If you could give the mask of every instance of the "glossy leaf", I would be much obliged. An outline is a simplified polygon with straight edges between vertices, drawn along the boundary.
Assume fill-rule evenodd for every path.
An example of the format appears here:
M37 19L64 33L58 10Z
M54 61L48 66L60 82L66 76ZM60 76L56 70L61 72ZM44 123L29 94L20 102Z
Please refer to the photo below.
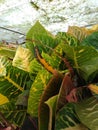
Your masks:
M95 32L88 36L82 41L81 45L86 45L96 47L94 48L98 49L98 31L96 32Z
M58 96L57 107L56 109L58 110L62 108L65 104L67 104L66 96L70 93L71 90L74 89L74 85L72 81L70 76L67 74L66 74L63 79L62 82Z
M80 121L91 130L97 130L98 128L98 100L97 102L96 98L92 97L93 98L90 98L86 100L84 100L84 101L77 104L76 105L76 110L75 110L77 114Z
M48 52L48 53L52 51L50 49L45 47L46 46L53 48L58 44L58 40L54 37L56 36L54 36L49 32L41 25L39 21L37 21L33 27L29 30L26 37L27 41L26 45L28 49L29 48L32 52L34 55L34 46L36 46L37 45L41 53L42 51L47 52Z
M30 73L36 74L42 69L43 69L42 65L38 62L36 58L35 58L30 62L29 69Z
M7 67L7 72L6 76L5 76L1 79L0 80L0 93L1 93L7 97L7 98L11 100L12 99L16 98L20 93L22 93L25 88L26 88L26 89L30 87L28 85L27 87L27 82L29 79L29 75L28 73L21 70L17 68L10 66Z
M75 126L62 129L56 129L59 130L90 130L82 124L76 124Z
M6 67L10 65L11 65L11 63L6 57L2 56L0 58L0 77L1 77L5 76L7 72L6 71Z
M81 42L88 34L87 30L85 29L87 28L82 28L75 26L69 26L68 31L68 33L75 37L77 39Z
M54 96L48 99L45 103L48 105L49 109L49 119L48 126L48 130L52 130L54 126L55 122L54 124L55 120L56 110L56 108L58 95Z
M58 69L59 67L59 66L61 59L59 58L58 57L56 54L51 56L52 55L45 54L47 53L42 52L41 56L40 57L40 58L42 62L41 62L36 58L37 59L34 58L31 62L29 66L30 73L37 74L40 70L45 68L46 70L49 66L51 68L52 67L54 69Z
M83 46L73 47L66 45L63 47L64 52L66 53L67 57L73 61L73 69L74 67L77 71L77 72L79 75L81 77L87 81L91 82L95 77L97 73L98 69L98 54L97 50L93 48L90 46Z
M17 48L17 50L15 56L13 60L13 66L14 66L25 71L29 72L29 65L33 58L33 56L30 50L26 48L24 48L20 46Z
M48 127L49 123L49 107L45 104L45 100L46 101L53 96L58 94L59 92L59 91L63 77L62 74L56 73L58 74L54 75L53 76L49 81L41 97L41 99L39 105L39 112L38 110L39 114L38 113L39 117L38 115L39 123L39 130L44 130L48 129L49 125ZM51 125L50 128L52 125L51 123Z
M51 66L55 69L59 69L59 66L61 62L61 60L57 55L53 53L50 55L43 52L42 55L42 56L50 66Z
M65 105L57 114L55 125L55 130L89 130L83 125L82 125L78 119L78 118L75 112L75 108L74 104L70 103L70 104Z
M13 59L14 58L16 49L12 49L7 47L0 47L0 56L5 56L11 59Z
M41 54L43 58L44 58L47 63L55 69L58 69L58 71L61 71L62 67L61 69L60 65L62 61L62 58L61 58L63 54L63 49L62 49L64 45L64 43L61 43L57 45L54 49L50 48L51 52L52 51L51 55L46 53L42 52L42 54Z
M58 44L53 50L52 55L51 53L51 58L54 60L51 60L55 62L53 63L55 68L57 68L61 73L65 73L68 72L68 67L67 69L66 65L62 59L63 59L64 55L63 47L65 46L65 43L62 42Z
M47 84L51 77L51 74L45 70L40 70L37 75L31 87L29 96L28 105L28 113L29 113L33 116L38 116L38 107L40 100L42 94L44 90L47 85Z
M77 46L79 43L77 39L78 38L73 37L75 36L65 32L58 32L57 37L58 38L66 44L69 44L71 46Z
M16 126L21 126L27 113L31 116L38 119L38 124L39 130L89 130L87 129L93 130L97 130L98 122L98 113L97 98L93 98L86 100L88 98L92 96L91 92L97 95L98 93L97 87L92 83L96 80L97 82L98 72L98 48L97 44L98 34L98 25L90 29L82 28L74 26L68 28L68 32L60 32L55 36L49 32L41 25L38 20L33 27L28 31L26 38L26 47L18 46L17 50L9 46L0 46L0 107L0 111L3 115L7 121ZM0 124L4 123L0 114ZM37 56L36 49L37 47L39 51ZM63 62L65 58L67 62ZM53 72L55 73L50 74L49 72ZM65 73L69 71L70 75L67 73ZM46 68L50 68L51 71ZM81 81L83 81L83 87ZM30 118L30 121L34 124ZM74 73L72 74L70 70Z
M0 105L0 111L4 116L10 123L15 125L16 126L20 126L18 127L22 126L24 120L26 115L26 109L21 108L23 107L19 108L14 104L14 100L13 102L10 102L3 105ZM1 122L4 123L2 119L0 119Z

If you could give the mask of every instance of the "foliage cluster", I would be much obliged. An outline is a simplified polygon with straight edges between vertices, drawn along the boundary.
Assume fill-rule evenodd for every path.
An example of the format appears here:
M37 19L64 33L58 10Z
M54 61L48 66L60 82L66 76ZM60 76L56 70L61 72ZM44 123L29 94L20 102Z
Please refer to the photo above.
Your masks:
M98 27L97 25L90 29L82 28L74 26L70 26L67 32L58 32L58 34L54 36L49 32L37 21L34 26L27 32L25 45L20 45L16 47L11 47L8 45L0 44L0 124L3 128L6 127L11 126L12 130L14 130L22 127L23 124L27 117L32 120L33 124L35 130L94 130L98 130L98 101L97 97L98 93L98 40Z

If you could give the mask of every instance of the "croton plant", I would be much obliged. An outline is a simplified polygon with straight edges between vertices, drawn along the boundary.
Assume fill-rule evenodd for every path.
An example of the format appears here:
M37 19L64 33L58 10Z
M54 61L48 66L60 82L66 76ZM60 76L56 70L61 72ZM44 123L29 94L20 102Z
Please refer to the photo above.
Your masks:
M31 130L28 122L32 123L32 130L98 130L98 24L89 29L85 28L81 28L76 26L70 26L67 32L58 32L55 36L49 32L37 21L33 27L27 32L26 37L25 44L16 46L12 46L0 43L0 126L0 130L10 129L13 130L17 130L22 129Z

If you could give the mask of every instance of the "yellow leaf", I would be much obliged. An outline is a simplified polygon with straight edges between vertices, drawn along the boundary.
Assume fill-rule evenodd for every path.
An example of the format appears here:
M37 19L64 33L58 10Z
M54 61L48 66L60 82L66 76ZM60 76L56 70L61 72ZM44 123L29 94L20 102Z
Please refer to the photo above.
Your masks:
M69 26L68 31L69 35L70 34L79 40L80 42L86 37L92 33L96 31L98 31L98 24L97 24L93 26L91 26L93 27L89 29L84 27L73 26Z
M98 86L93 84L90 84L88 87L90 90L96 94L98 94Z
M98 31L98 24L97 24L93 26L92 26L91 30Z
M79 27L75 26L69 26L68 31L68 33L75 37L76 38L81 42L88 34L88 32L86 28Z
M9 102L8 98L1 94L0 95L0 105L2 105L8 102Z

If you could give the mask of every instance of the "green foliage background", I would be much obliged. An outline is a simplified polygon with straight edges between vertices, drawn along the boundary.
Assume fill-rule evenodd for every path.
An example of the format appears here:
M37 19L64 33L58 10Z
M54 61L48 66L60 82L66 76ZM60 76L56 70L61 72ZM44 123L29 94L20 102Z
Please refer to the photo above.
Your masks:
M27 33L25 46L20 45L16 48L12 48L1 43L0 46L0 92L2 99L0 103L0 111L9 122L14 125L21 127L25 119L27 113L33 118L37 118L38 122L38 126L39 130L75 130L98 130L98 120L97 113L98 109L97 104L97 99L94 94L96 88L96 96L98 93L98 89L97 85L92 89L88 87L88 84L96 84L98 81L98 49L97 45L98 41L98 32L97 28L89 30L90 29L81 28L73 26L74 27L69 28L68 32L60 32L54 36L49 32L37 21L33 27ZM40 57L45 60L47 64L53 68L55 73L50 73L39 61L35 49L38 48ZM73 77L71 74L70 68L73 68L74 73ZM0 122L4 123L3 122L2 115L0 115ZM64 59L68 59L66 63L64 63Z

